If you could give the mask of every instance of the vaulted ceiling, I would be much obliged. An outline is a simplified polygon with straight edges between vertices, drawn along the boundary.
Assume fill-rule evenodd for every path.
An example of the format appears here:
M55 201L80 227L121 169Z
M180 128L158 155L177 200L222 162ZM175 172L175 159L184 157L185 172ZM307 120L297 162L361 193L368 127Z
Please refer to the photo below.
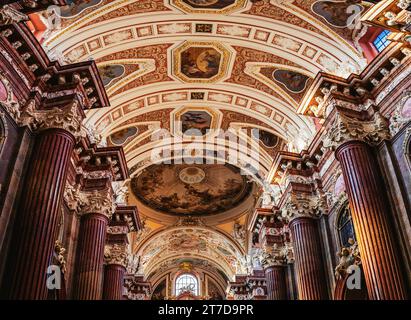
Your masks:
M142 171L155 163L152 156L159 143L152 141L152 133L168 132L170 140L162 143L161 148L171 148L178 136L184 144L186 129L196 129L203 134L206 129L237 132L241 129L247 129L240 139L248 140L252 139L252 129L260 129L260 151L258 176L263 180L269 175L273 157L280 148L299 152L310 143L319 125L314 119L297 114L298 106L314 77L321 71L345 77L364 68L366 63L357 43L362 30L347 27L356 14L368 9L362 5L334 1L288 0L91 0L87 1L74 1L57 15L50 11L39 18L48 30L39 36L49 55L66 62L74 62L95 59L110 99L111 107L87 112L87 123L95 126L106 139L108 144L123 145L132 179L138 179ZM169 219L158 210L159 201L166 199L169 191L164 186L162 198L147 191L144 198L130 194L130 202L138 204L152 232L144 238L140 237L136 250L150 256L158 255L158 261L164 262L183 256L193 248L184 248L185 243L174 229L185 210L173 212ZM192 255L195 259L205 259L229 276L235 274L233 257L246 247L231 236L234 221L244 223L247 214L255 202L244 196L245 206L228 216L231 222L222 218L206 221L207 230L193 229L189 236L198 247ZM184 167L186 175L180 174L167 180L179 185L185 179L201 179L207 171ZM155 184L157 171L153 170L152 175L135 181L133 191ZM225 202L219 210L228 211L240 204ZM157 253L153 249L157 243L168 244ZM158 267L147 262L143 267L150 271ZM218 249L221 243L226 243L225 253Z

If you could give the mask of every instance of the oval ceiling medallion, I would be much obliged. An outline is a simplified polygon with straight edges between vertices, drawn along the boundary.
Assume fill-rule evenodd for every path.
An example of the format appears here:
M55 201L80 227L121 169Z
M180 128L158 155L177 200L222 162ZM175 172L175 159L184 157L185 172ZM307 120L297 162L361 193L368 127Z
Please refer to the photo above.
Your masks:
M189 184L196 184L202 182L206 176L204 171L198 167L189 167L182 169L179 174L179 177L182 182Z
M247 177L242 175L239 169L231 165L215 164L192 165L182 164L164 164L160 165L153 165L143 170L141 174L131 180L131 188L137 199L149 208L173 215L189 215L193 216L204 215L211 215L225 212L237 206L248 198L252 188L252 184L248 182Z

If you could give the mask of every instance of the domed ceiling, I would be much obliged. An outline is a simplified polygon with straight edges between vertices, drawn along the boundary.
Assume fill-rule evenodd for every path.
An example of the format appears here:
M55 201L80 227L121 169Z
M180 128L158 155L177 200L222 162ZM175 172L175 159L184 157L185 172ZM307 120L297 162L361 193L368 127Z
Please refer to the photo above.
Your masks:
M142 202L153 209L172 214L197 216L206 215L211 215L224 212L235 207L249 195L251 190L251 184L247 183L247 177L242 175L239 169L230 165L176 165L173 164L169 165L153 165L143 170L141 174L131 180L131 188L136 197Z
M61 10L52 9L37 16L39 28L34 31L49 55L64 63L95 59L110 99L111 107L87 112L86 125L94 127L108 145L120 145L124 148L131 178L130 204L137 204L146 226L143 233L132 238L136 248L144 243L148 246L158 243L156 239L178 224L200 225L210 232L202 238L208 251L197 255L196 259L209 261L212 255L217 262L221 254L212 243L223 240L245 249L247 242L233 236L234 226L243 226L258 197L255 185L252 191L246 177L239 174L235 167L242 169L251 165L246 161L231 161L229 165L218 164L218 152L208 152L208 158L217 160L211 165L163 164L158 158L173 161L178 155L174 147L191 145L193 139L214 139L211 144L227 152L231 150L227 142L233 135L242 143L248 144L252 150L258 150L258 156L252 157L254 172L253 181L259 181L260 185L270 184L272 164L279 150L300 152L309 145L321 124L298 113L299 104L316 75L322 71L344 77L353 72L359 73L366 65L358 42L363 30L349 26L367 7L364 1L284 0L102 0L74 1ZM167 249L168 254L161 258L165 265L184 257L192 251ZM231 276L234 272L230 263L219 268ZM161 237L161 242L171 245L176 241ZM196 218L189 223L180 220L188 216Z

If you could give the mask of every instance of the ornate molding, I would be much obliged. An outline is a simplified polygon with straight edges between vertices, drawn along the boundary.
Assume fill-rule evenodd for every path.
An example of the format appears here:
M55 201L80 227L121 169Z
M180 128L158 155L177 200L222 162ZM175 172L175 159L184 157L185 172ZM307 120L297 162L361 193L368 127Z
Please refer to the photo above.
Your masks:
M107 233L113 235L125 235L129 233L129 228L128 226L124 226L120 225L122 226L108 226L107 229Z
M115 264L120 265L126 268L128 263L127 246L126 244L108 244L107 246L106 244L104 251L104 255L105 263L108 264Z
M390 138L388 122L379 112L376 112L372 120L368 121L363 121L346 116L337 112L335 120L328 132L326 134L323 140L323 146L326 148L330 148L335 149L346 142L356 140L365 142L370 145L377 145L382 141Z
M11 7L10 5L4 5L0 10L0 26L3 26L11 24L29 20L28 16Z

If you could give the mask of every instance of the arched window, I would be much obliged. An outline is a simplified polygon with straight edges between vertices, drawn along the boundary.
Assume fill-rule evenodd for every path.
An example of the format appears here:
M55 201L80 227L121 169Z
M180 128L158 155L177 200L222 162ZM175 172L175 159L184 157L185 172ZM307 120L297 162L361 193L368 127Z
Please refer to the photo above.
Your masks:
M384 30L377 36L373 42L374 45L378 52L382 52L389 44L390 42L387 38L391 32L387 30Z
M175 281L175 292L176 296L177 296L184 292L190 292L195 295L198 295L198 281L196 277L191 274L189 274L185 273L178 276Z
M351 213L348 204L344 206L344 207L340 212L339 217L338 215L337 228L339 237L341 245L344 247L350 247L349 240L350 238L354 240L356 239L355 237L355 233L352 221Z

